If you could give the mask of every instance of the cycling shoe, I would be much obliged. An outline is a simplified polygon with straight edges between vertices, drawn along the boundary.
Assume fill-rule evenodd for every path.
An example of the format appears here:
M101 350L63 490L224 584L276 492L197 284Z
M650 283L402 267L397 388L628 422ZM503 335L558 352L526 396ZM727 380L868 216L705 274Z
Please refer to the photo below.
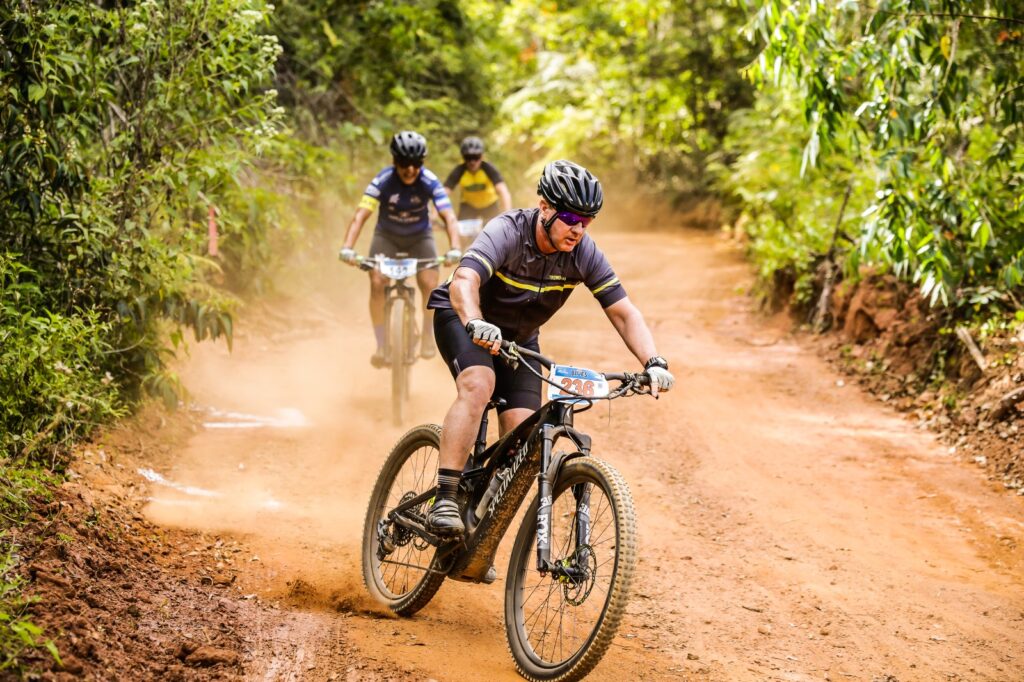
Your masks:
M377 349L371 357L370 364L375 368L381 368L387 366L387 359L382 349Z
M441 498L436 500L427 513L427 524L430 530L440 536L447 537L459 536L464 533L465 528L459 513L458 505L453 499Z

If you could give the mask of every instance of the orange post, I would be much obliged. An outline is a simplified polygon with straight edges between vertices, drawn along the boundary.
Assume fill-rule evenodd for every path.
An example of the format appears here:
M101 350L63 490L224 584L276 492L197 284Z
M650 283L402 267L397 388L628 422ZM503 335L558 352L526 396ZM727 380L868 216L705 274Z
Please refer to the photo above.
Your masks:
M218 229L216 219L216 215L217 211L216 207L211 204L208 209L208 255L215 257L218 255Z

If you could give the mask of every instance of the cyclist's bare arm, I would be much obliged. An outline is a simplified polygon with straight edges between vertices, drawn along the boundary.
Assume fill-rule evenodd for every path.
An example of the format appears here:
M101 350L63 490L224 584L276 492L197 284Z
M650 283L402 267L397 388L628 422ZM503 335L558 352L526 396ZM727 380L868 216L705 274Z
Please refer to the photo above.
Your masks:
M455 212L452 208L447 208L438 212L444 221L450 244L450 249L458 249L460 244L460 239L458 233L458 224Z
M500 208L501 212L505 212L511 210L512 206L511 196L507 184L504 182L500 182L495 185L495 189L499 197Z
M620 300L604 309L607 316L628 348L637 358L641 364L658 354L652 335L639 309L627 297Z
M471 320L483 318L480 303L479 291L481 284L480 274L468 267L458 267L449 286L450 299L453 307L464 326Z
M356 212L347 230L343 244L343 248L353 248L366 221L372 213L370 210L364 207L358 207Z

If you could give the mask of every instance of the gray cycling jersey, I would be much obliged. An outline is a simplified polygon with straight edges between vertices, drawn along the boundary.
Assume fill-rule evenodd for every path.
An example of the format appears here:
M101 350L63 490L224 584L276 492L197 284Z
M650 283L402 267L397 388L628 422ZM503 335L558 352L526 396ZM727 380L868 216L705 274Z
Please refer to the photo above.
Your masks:
M469 267L481 276L480 303L484 319L500 328L504 338L523 343L535 337L540 327L565 303L575 287L583 283L605 308L626 297L626 292L604 255L588 235L584 236L571 252L542 253L536 245L535 228L539 215L539 208L508 211L491 220L462 258L458 267ZM427 305L430 309L452 309L447 281L432 292Z

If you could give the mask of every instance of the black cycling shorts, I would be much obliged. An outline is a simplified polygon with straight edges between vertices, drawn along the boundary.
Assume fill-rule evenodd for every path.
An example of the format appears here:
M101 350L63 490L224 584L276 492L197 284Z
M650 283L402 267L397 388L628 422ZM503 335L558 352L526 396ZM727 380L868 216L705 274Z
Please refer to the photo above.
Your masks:
M434 331L437 347L454 377L470 366L486 366L494 371L496 380L492 399L503 398L507 403L497 411L502 412L511 408L527 408L536 411L541 405L541 379L527 369L522 360L518 369L514 370L499 356L492 356L488 350L474 344L456 312L450 309L435 310L434 321ZM539 347L536 339L520 345L539 353ZM540 364L536 360L523 358L537 371L541 371Z
M428 231L408 236L400 236L386 233L379 230L375 230L369 249L369 256L383 255L389 258L393 258L400 253L404 253L407 257L421 259L429 259L437 257L437 252L432 233Z

